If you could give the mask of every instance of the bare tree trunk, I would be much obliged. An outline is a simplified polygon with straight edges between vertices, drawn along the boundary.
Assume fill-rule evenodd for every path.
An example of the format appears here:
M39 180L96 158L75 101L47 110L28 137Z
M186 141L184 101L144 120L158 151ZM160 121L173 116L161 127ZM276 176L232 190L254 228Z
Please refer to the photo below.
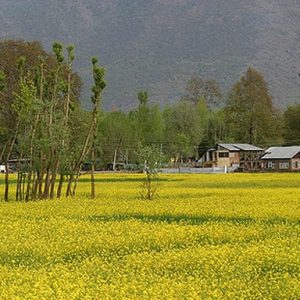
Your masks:
M0 163L1 163L5 152L7 147L7 145L6 143L2 150L0 156Z
M31 192L31 196L30 194L31 199L34 199L35 200L37 196L38 184L37 177L38 179L38 173L34 172L32 174L33 178L32 179L32 188L30 192Z
M74 184L72 192L72 196L74 197L75 196L77 187L78 181L80 174L80 169L81 171L83 160L78 166L73 180ZM91 147L89 147L86 152L86 155L91 152Z
M43 197L44 199L48 199L49 197L50 181L50 166L48 166L46 171L46 175L44 187Z
M80 172L78 172L75 177L74 182L74 184L72 192L72 196L74 197L76 193L77 186L79 177L80 176Z
M94 144L93 144L91 152L92 159L91 176L91 198L94 199L96 197L95 192L95 180L94 176L95 168L95 149Z
M4 200L7 201L8 201L9 195L9 164L7 160L5 163L5 170L6 168L5 177L5 185Z
M52 171L50 182L50 199L53 199L55 195L55 187L56 181L59 165L60 154L58 153L53 156L57 158L56 159L53 164L54 165Z
M30 158L29 164L30 164L28 176L27 180L27 184L25 200L28 201L32 195L32 191L31 187L32 181L33 172L34 160L34 148L33 143L36 133L38 123L39 121L40 116L39 112L36 116L34 123L31 130L30 147L29 151L30 155L29 160Z
M16 201L19 201L20 199L20 171L18 171L17 175L17 179L16 194Z
M75 195L76 186L82 164L83 161L88 153L90 140L91 137L93 132L93 128L94 124L92 123L90 127L89 131L86 137L85 142L83 147L79 158L75 164L73 168L72 173L69 178L67 190L66 195L67 197ZM74 182L73 192L72 191L72 186ZM76 174L76 177L73 175ZM75 184L74 181L74 179L75 180Z
M55 194L55 187L57 174L58 164L55 165L57 166L55 166L51 177L50 184L50 199L53 199Z
M71 100L71 96L72 76L72 63L74 59L74 55L72 58L74 48L72 47L66 50L68 50L68 68L67 89L67 95L64 102L64 127L68 129L69 123L69 114L70 108L69 110ZM64 177L63 170L62 172L61 170L59 183L57 191L57 198L61 197L63 185L65 180L64 181ZM66 194L67 197L70 196L71 191L72 179L68 181L68 184ZM62 144L64 148L65 146L65 142L63 139Z
M38 199L42 199L43 197L43 184L44 172L42 169L41 171L38 175L37 183L38 189Z
M62 174L60 174L59 185L58 184L57 194L57 198L61 198L63 185L64 181L64 175Z
M68 183L66 193L66 197L70 197L71 196L72 186L74 179L74 175L72 174L70 174L68 181Z
M20 119L17 122L15 132L10 144L6 157L5 164L6 171L5 176L5 185L4 200L7 201L8 201L9 195L9 165L8 161L12 153L13 147L17 138L18 132L19 131Z
M25 200L25 196L24 198L25 192L26 176L26 175L23 171L21 174L21 182L22 192L21 194L22 200Z
M16 196L16 201L21 201L23 200L22 193L22 185L23 171L21 169L21 161L23 157L22 153L18 161L17 174L17 179Z

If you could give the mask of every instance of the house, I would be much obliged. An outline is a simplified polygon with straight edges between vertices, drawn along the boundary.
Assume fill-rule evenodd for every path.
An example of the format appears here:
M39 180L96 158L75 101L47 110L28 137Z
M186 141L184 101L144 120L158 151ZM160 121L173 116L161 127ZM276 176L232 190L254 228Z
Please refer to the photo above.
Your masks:
M5 165L0 165L0 173L5 173L6 172L6 168Z
M263 154L263 149L250 144L217 144L214 148L210 149L204 154L200 160L201 166L209 168L216 167L225 167L241 168L254 169L259 167L260 163L259 157Z
M286 171L300 171L300 146L291 146L287 147L271 147L266 150L265 153L261 158L261 167L263 170Z

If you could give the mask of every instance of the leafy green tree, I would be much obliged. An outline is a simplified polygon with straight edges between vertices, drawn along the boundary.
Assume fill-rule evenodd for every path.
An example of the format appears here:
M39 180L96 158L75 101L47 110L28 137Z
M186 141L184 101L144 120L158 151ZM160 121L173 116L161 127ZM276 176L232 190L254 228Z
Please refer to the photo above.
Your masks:
M100 153L97 154L101 156L102 166L106 166L108 162L109 163L113 161L115 151L117 156L115 160L127 163L130 159L129 155L132 154L132 150L135 146L133 137L134 133L133 133L130 120L126 114L126 113L119 111L112 112L103 113L100 119L98 128L98 132L100 143Z
M193 103L197 104L201 99L204 100L205 104L210 108L218 107L222 105L222 93L220 88L218 84L215 80L211 79L202 79L197 75L193 75L189 80L186 85L185 89L186 93L182 100L190 101Z
M164 142L164 151L169 157L176 158L176 160L180 159L180 160L184 157L195 156L197 151L197 147L203 137L203 124L206 124L204 118L202 124L201 119L201 114L199 108L192 103L187 101L181 101L174 105L165 107L163 114L164 118L165 125Z
M155 146L142 146L140 143L137 153L139 163L144 174L145 175L142 188L140 195L143 200L152 200L157 193L158 189L157 180L159 176L160 163L162 160L162 155L159 148Z
M300 145L300 104L295 104L297 105L289 106L284 113L283 117L284 123L284 141L286 145Z
M93 199L96 197L94 171L95 171L96 159L95 154L96 148L95 146L97 138L97 126L99 118L100 100L101 102L102 93L106 86L106 82L104 78L105 74L105 69L98 65L98 59L94 57L93 59L92 57L93 73L94 85L92 89L93 94L91 99L93 104L92 119L92 141L91 156L92 160L91 183L91 198Z
M95 152L96 153L97 130L99 117L100 104L102 97L102 93L106 86L106 83L104 79L105 73L105 69L98 65L98 60L95 56L91 59L92 65L92 70L93 74L94 84L92 88L92 92L91 101L93 105L93 108L91 112L91 122L83 144L81 145L81 149L75 162L74 161L70 176L69 177L67 189L66 196L74 196L76 191L78 179L80 174L80 171L84 161L89 153L91 153L92 166L91 173L91 198L94 199L96 195L95 188L95 181L94 174L96 162Z
M10 136L17 120L15 111L13 110L11 105L14 100L14 94L17 90L19 86L20 71L17 67L19 58L23 57L26 61L23 72L24 77L34 80L38 78L37 73L40 72L41 58L43 59L43 78L48 77L47 81L49 80L52 72L57 64L55 56L45 51L42 47L40 43L36 41L32 42L28 42L20 40L4 40L0 42L0 69L6 77L6 86L5 93L1 94L0 118L2 125L6 129L2 132L6 134L6 139ZM71 74L73 83L71 93L72 99L78 101L81 89L81 79L74 73ZM65 80L67 77L67 67L63 66L62 74ZM44 92L46 92L47 87L44 85Z
M268 87L263 75L253 68L249 67L246 72L241 78L233 87L229 93L227 105L225 109L225 116L227 125L232 139L236 142L264 145L272 144L280 139L277 113L272 102L272 98L269 93Z
M90 122L87 127L86 120L92 120L85 116L79 105L78 96L78 77L72 72L72 64L75 58L73 45L65 48L57 42L53 44L53 56L46 54L33 60L30 54L39 53L39 45L34 43L35 52L30 48L31 44L20 42L10 42L15 48L11 52L5 43L8 59L6 62L4 57L0 59L0 65L3 64L4 71L0 72L0 98L1 104L0 108L1 140L5 146L1 150L1 159L5 162L7 171L9 169L8 162L11 157L18 159L17 168L18 173L17 178L16 200L23 200L27 201L31 199L55 198L56 176L60 175L56 196L60 197L65 176L71 178L74 173L74 168L85 144L86 136L89 136L88 146L94 135L95 122ZM5 173L5 190L4 199L8 201L9 189L9 172ZM11 65L16 58L16 54L23 53L30 56L29 60L24 56L20 56L15 62L14 69ZM65 60L64 53L65 49L67 53L67 59ZM0 42L0 50L4 51L3 46ZM7 116L11 117L7 124Z
M131 121L132 127L132 131L134 134L135 145L137 146L139 142L145 146L154 144L158 145L162 142L164 127L163 121L163 117L160 109L158 105L149 105L148 97L148 93L144 91L140 91L138 94L139 105L137 109L129 113L129 117Z

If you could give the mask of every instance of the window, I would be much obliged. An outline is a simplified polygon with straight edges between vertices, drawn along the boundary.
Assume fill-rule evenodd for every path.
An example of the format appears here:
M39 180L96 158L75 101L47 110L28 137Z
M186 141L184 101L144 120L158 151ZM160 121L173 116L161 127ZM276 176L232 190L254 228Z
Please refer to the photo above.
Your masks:
M228 158L229 156L229 152L219 152L218 156L219 154L219 158Z
M279 165L279 169L289 169L290 164L288 163L290 162L280 162Z
M294 168L296 169L300 168L298 167L300 166L298 161L295 161L294 164Z
M274 163L270 161L269 163L268 161L268 166L267 164L268 169L274 169L275 168L275 164Z

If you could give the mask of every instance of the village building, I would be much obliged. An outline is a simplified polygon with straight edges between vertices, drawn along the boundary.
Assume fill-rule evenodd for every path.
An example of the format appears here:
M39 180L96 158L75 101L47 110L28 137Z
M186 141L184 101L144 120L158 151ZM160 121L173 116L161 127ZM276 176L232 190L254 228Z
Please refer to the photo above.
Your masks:
M204 154L200 160L201 167L205 168L224 167L230 167L236 169L240 168L251 169L255 169L259 168L260 164L260 158L264 151L263 149L250 144L217 144L214 148L210 149Z
M5 173L6 171L6 169L5 165L1 165L0 163L0 173Z
M288 147L271 147L266 150L264 155L261 158L261 169L271 171L300 171L300 146L290 146Z

